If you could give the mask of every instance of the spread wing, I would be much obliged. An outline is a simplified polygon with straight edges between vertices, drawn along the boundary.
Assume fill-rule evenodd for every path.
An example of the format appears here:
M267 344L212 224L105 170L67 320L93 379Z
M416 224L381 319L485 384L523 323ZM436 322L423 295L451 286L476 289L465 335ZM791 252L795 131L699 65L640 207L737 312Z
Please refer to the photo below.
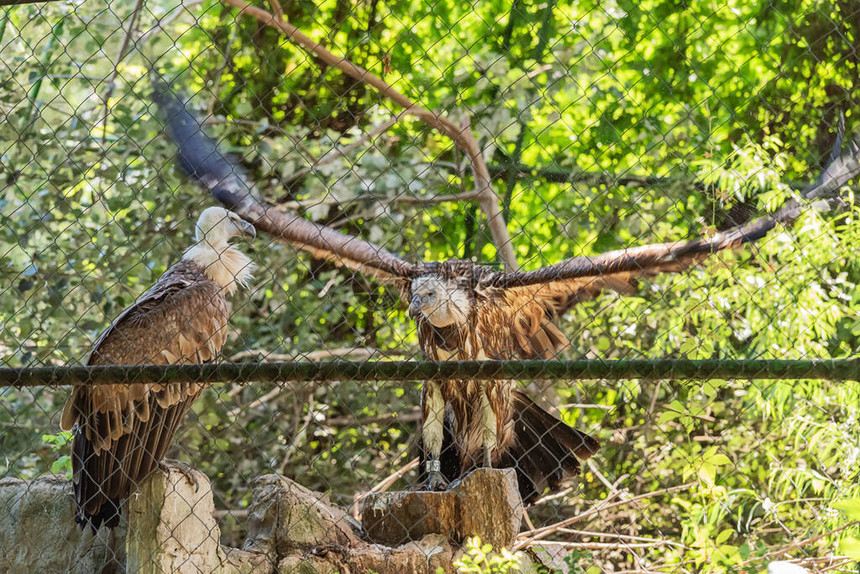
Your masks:
M60 427L73 431L73 472L80 522L89 521L96 529L103 521L112 527L118 518L120 504L134 484L146 477L164 456L178 427L204 386L194 383L137 383L128 385L76 386L63 411ZM229 307L218 285L207 278L195 264L183 261L170 268L149 291L121 314L96 342L88 361L88 365L204 363L216 359L226 339Z
M487 300L502 308L501 314L509 325L513 340L510 344L513 355L525 358L549 358L567 345L567 340L553 322L557 317L578 303L592 298L606 288L624 293L632 291L636 285L636 278L670 272L680 272L700 262L712 254L763 238L778 224L792 224L805 209L826 209L839 201L831 196L860 173L860 146L854 141L849 142L845 151L841 154L843 125L840 121L840 131L829 163L812 185L802 193L805 202L791 200L773 214L711 236L682 242L655 244L608 252L592 257L575 257L535 271L485 274L478 287L490 294ZM492 319L485 328L478 325L482 338L493 342Z
M496 359L552 359L569 345L569 340L556 324L558 317L578 303L592 299L605 289L611 289L623 293L634 293L636 284L632 273L619 273L600 277L592 277L502 289L493 288L485 291L489 296L480 306L476 316L476 330L487 358Z
M309 252L314 256L375 277L384 281L397 283L398 279L416 276L416 267L381 247L359 238L340 233L328 227L316 224L301 217L278 210L256 198L253 188L243 170L223 155L214 141L203 132L199 123L188 111L180 100L165 88L158 88L154 96L166 119L168 134L178 148L178 161L183 170L209 190L216 199L243 218L277 239Z

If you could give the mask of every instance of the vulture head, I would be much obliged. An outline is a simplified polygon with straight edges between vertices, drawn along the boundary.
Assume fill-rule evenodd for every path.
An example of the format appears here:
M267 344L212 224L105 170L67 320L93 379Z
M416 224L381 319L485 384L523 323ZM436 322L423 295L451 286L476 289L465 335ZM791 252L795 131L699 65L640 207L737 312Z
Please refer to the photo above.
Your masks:
M254 226L234 213L221 207L209 207L200 214L195 227L195 244L185 252L183 259L190 260L201 266L208 277L226 291L228 295L233 293L237 286L247 286L255 266L251 260L232 245L231 240L237 237L247 236L251 238L257 237Z
M423 316L433 327L447 327L452 325L463 326L467 324L471 305L469 295L457 282L434 274L417 277L412 281L411 288L412 297L410 303L410 312L412 316L417 318Z
M231 239L241 236L256 237L256 231L252 224L242 219L236 214L222 207L209 207L200 214L195 227L195 241L200 242L206 242L216 249L226 249Z

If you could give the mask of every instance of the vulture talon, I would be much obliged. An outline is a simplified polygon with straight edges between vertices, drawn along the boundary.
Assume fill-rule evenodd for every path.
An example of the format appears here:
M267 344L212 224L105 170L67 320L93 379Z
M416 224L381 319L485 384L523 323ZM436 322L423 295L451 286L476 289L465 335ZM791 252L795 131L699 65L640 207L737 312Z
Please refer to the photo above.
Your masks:
M490 450L489 449L485 449L483 457L483 462L482 467L485 468L492 469L493 467Z
M424 490L440 492L448 489L450 483L446 480L440 471L430 471Z

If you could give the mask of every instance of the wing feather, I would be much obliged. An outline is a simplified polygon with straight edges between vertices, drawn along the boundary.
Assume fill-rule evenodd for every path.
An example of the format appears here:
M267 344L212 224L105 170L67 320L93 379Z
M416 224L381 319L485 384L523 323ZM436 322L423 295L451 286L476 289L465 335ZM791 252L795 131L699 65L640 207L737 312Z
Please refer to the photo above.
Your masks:
M567 340L553 324L560 315L579 303L596 297L602 290L608 289L627 294L636 289L637 278L684 271L717 251L731 249L764 237L779 223L787 224L795 221L803 210L810 207L821 208L829 206L828 201L820 198L830 195L860 173L860 146L855 142L848 142L846 153L838 154L843 140L842 125L829 163L816 180L802 195L816 202L804 206L793 199L773 214L709 237L680 242L647 245L609 252L592 257L575 257L535 271L509 273L489 272L480 277L478 288L489 294L489 303L505 308L503 315L519 320L510 321L512 348L506 350L512 355L524 358L551 358L567 345ZM492 336L493 321L479 329L483 338Z
M575 257L535 271L508 273L489 273L480 281L483 287L509 288L531 286L556 282L570 285L572 290L580 289L582 285L575 281L591 279L599 282L586 287L586 292L592 287L622 288L626 277L644 276L667 272L680 272L700 262L715 252L732 248L761 239L779 224L792 224L806 208L826 209L838 201L831 196L860 173L860 145L855 141L848 142L843 153L839 153L842 146L844 125L840 120L840 129L829 162L812 185L803 192L803 197L812 203L803 204L796 200L791 200L773 214L733 228L706 238L699 238L688 241L647 245L609 252L592 257Z
M256 198L254 188L241 168L222 154L215 142L202 131L201 125L188 111L184 104L163 85L155 91L154 97L166 120L167 133L178 148L178 162L184 171L209 190L212 195L228 208L273 237L310 253L314 256L375 277L382 281L398 283L402 278L416 276L417 267L384 249L360 238L343 234L331 228L314 223L298 216L280 211Z
M63 429L75 431L73 465L79 504L83 512L80 521L90 521L95 527L103 520L112 526L118 517L113 514L132 486L153 470L165 453L181 421L205 386L194 383L134 383L129 385L104 385L75 388L63 411L61 422ZM214 360L225 341L229 307L220 288L193 263L183 260L166 272L156 284L133 305L122 313L97 341L88 361L89 365L194 363Z

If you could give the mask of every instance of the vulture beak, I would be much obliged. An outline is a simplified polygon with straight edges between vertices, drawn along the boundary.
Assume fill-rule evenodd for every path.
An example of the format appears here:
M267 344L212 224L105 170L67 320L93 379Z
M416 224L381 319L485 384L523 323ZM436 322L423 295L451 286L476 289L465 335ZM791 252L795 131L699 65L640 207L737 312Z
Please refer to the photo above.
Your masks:
M244 220L240 219L237 225L242 235L250 237L252 239L256 239L256 230L254 226L250 223Z
M410 312L412 315L416 315L420 314L421 310L421 304L420 297L416 294L411 298L410 308Z

